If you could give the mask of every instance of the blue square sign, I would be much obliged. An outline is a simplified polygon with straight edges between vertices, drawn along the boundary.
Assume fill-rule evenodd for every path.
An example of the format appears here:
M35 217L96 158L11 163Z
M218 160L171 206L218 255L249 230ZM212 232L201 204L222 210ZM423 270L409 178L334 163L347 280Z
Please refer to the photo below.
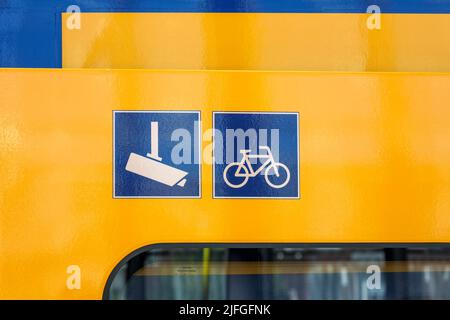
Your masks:
M200 113L196 111L113 111L113 134L114 146L113 150L114 158L113 162L114 194L114 198L197 198L201 197L200 140Z
M213 194L215 198L287 198L296 199L300 198L299 170L299 113L239 112L213 112L214 138Z

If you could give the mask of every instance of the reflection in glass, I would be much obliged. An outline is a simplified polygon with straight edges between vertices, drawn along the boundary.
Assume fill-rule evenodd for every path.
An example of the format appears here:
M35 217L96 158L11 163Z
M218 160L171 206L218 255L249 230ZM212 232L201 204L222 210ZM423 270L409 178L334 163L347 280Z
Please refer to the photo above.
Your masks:
M200 248L178 248L174 247L152 248L131 258L114 274L106 293L108 299L178 299L189 300L212 299L222 300L243 299L320 299L450 299L450 248L352 248L348 247L336 248L232 248L226 247Z

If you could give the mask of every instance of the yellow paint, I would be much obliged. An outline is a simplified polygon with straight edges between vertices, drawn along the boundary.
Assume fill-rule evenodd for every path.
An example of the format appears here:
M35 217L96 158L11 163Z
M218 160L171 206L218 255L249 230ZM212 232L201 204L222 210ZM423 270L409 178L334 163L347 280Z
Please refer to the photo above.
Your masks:
M450 242L450 74L279 72L100 70L46 70L0 69L0 76L0 257L0 298L100 298L108 276L116 264L126 255L135 249L148 244L172 242ZM212 111L295 111L300 113L300 172L302 200L211 199L212 167L205 163L202 168L203 186L202 199L112 199L112 113L113 109L171 110L201 110L204 130L211 127ZM79 265L82 277L80 290L67 290L66 285L68 265Z
M62 37L63 67L76 68L214 69L303 70L324 71L450 71L450 14L382 14L380 30L368 30L367 25L368 14L349 14L229 13L81 13L81 30L65 28L68 14L63 14L62 25Z

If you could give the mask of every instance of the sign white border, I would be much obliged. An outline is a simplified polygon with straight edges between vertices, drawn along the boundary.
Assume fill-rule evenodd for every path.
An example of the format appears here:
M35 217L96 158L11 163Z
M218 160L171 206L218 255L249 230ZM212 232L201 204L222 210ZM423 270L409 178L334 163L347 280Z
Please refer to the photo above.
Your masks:
M297 196L293 197L263 197L265 196L257 197L242 197L220 196L216 196L215 183L215 159L213 159L213 173L212 171L213 177L212 176L213 184L213 199L265 199L269 200L282 199L291 199L296 200L301 199L300 182L300 133L299 135L300 127L300 117L299 112L279 112L239 111L213 111L212 124L213 132L215 132L215 114L248 114L252 115L255 114L269 114L273 115L275 114L292 115L296 115L297 119L297 177L298 191ZM213 136L213 153L215 149L215 141Z
M112 143L113 163L112 167L113 173L113 198L116 199L198 199L202 198L202 165L201 167L202 159L202 130L201 111L195 110L172 110L168 111L160 110L113 110L112 124L113 128L113 139ZM157 113L155 114L164 113L185 113L198 114L199 127L198 142L198 157L199 161L198 165L199 175L199 190L198 188L199 196L117 196L116 194L115 185L116 181L115 176L115 115L118 113Z

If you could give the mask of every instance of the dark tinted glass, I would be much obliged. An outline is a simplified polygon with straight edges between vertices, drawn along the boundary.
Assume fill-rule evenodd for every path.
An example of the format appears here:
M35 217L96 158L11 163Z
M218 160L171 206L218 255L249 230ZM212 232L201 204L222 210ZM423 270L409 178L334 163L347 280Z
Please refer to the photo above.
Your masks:
M219 247L179 248L169 247L153 248L136 255L124 263L112 276L106 289L105 296L110 299L217 299L221 300L238 299L450 299L450 249L434 247L424 248L378 248L362 247L310 248L233 248Z

